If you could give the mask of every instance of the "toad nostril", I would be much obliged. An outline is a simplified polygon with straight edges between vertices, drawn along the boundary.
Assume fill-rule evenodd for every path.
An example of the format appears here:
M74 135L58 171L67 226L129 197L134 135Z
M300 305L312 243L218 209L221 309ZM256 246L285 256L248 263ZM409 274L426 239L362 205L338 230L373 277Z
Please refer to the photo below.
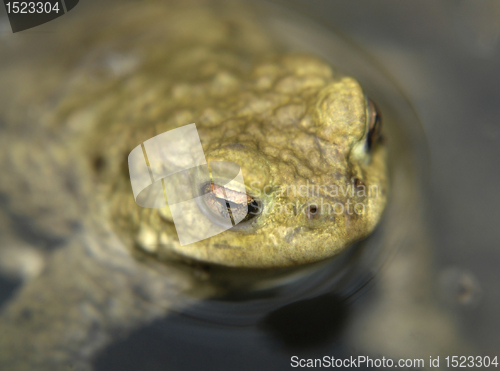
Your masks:
M306 211L306 215L308 219L312 219L319 215L319 210L317 206L318 205L311 205L307 207Z

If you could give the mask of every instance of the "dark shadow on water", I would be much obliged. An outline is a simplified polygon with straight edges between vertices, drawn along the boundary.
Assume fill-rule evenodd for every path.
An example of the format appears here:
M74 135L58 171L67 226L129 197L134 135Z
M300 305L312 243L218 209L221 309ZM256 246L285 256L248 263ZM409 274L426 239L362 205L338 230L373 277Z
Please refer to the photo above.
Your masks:
M285 347L298 350L321 346L333 342L339 338L348 321L348 311L346 306L342 299L332 294L327 294L315 298L298 301L285 306L269 313L261 323L260 327L274 338L278 343L282 343Z
M349 317L348 308L338 296L328 294L314 298L294 302L269 313L257 324L249 326L229 326L201 321L178 314L172 314L134 332L126 338L111 345L98 356L94 363L95 371L162 370L287 370L291 369L291 357L296 356L300 358L321 358L325 357L346 358L359 355L355 350L347 348L342 339L342 333Z

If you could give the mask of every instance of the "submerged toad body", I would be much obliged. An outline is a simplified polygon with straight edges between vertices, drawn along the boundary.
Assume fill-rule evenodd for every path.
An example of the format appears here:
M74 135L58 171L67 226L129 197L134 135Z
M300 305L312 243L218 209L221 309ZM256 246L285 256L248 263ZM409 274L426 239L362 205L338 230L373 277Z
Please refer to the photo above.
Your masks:
M134 203L126 166L115 166L121 173L110 168L100 169L101 182L114 185L111 192L103 196L111 205L111 218L124 238L162 259L174 253L207 262L231 266L262 267L281 267L318 261L335 255L354 242L367 236L377 224L386 203L387 177L384 148L378 140L380 121L374 106L364 95L361 87L353 78L342 75L317 58L303 55L273 55L246 66L245 59L234 55L233 68L222 66L222 60L209 49L179 51L175 58L185 58L196 53L199 65L214 65L209 71L189 70L190 79L187 83L182 75L187 72L185 66L166 64L161 72L147 75L139 66L131 76L124 79L119 92L106 92L120 97L98 114L106 120L94 129L91 138L96 155L103 164L113 163L116 156L121 162L137 144L163 132L195 122L207 161L231 161L241 167L246 188L223 193L215 177L208 186L186 176L177 180L183 189L208 187L215 192L201 205L186 206L182 211L188 222L188 229L197 230L204 228L203 222L190 207L201 208L203 213L216 219L227 214L226 203L231 201L233 213L249 211L241 223L230 230L199 242L180 246L169 209L144 209ZM131 89L139 80L147 91ZM178 149L189 146L180 139Z

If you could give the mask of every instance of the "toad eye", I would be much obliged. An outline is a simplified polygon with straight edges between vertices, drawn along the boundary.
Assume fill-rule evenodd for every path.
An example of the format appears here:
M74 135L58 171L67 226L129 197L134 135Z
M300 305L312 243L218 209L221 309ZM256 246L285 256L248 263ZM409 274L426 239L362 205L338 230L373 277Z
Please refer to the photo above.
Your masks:
M261 205L258 200L244 193L232 190L213 183L210 183L205 186L205 193L207 193L207 197L205 197L205 203L211 213L218 217L229 218L234 222L236 220L241 223L249 220L260 214L261 210Z
M367 150L370 151L374 143L380 138L380 134L382 125L382 121L380 112L378 108L372 101L368 99L368 125L367 146Z

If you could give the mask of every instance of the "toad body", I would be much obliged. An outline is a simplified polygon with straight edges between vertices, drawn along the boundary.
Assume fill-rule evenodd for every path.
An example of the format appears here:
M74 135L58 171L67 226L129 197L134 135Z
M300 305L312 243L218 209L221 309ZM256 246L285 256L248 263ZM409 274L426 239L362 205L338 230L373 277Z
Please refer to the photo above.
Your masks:
M162 260L173 253L200 261L236 267L283 267L313 262L336 255L354 242L365 237L374 229L384 209L388 188L385 149L378 139L380 123L375 107L365 96L357 81L336 71L326 63L312 56L290 54L265 56L253 63L229 50L215 52L212 48L196 46L176 51L175 55L166 54L151 67L147 61L113 84L112 91L104 88L94 99L107 101L105 107L94 114L95 126L84 147L91 148L90 158L99 163L99 183L113 185L100 202L109 204L109 217L122 238ZM205 228L203 220L196 216L199 211L216 219L228 213L226 203L231 202L231 212L241 220L234 228L198 242L180 246L170 210L143 208L136 204L131 191L129 174L124 160L135 146L165 132L195 122L207 163L230 161L241 168L245 186L223 192L212 171L211 185L198 181L188 173L177 176L173 187L194 196L199 187L213 192L199 205L184 206L183 212L188 232ZM190 140L180 137L175 145L175 152L190 151ZM80 113L72 109L72 115Z

